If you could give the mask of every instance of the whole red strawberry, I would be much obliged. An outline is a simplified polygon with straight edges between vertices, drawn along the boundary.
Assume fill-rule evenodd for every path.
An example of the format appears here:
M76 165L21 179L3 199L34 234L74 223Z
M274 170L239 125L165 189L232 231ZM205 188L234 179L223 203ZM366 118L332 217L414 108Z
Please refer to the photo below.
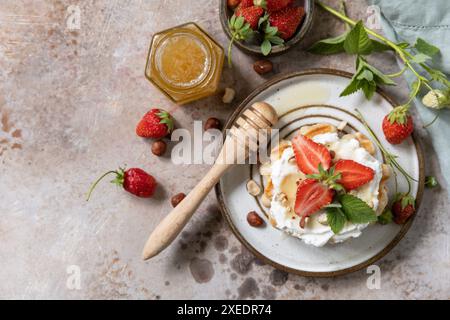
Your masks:
M399 106L401 107L397 107L387 115L383 118L382 128L386 139L389 143L394 144L399 144L409 137L413 131L413 121L411 117L408 112L408 107L404 106Z
M114 174L116 175L115 179L110 182L123 187L127 191L139 197L146 198L152 197L154 193L157 186L157 183L154 177L147 173L143 170L138 168L131 168L126 170L120 167L117 171L109 171L104 174L97 180L93 184L89 191L88 195L87 200L89 200L92 193L95 188L100 181L106 176L110 174Z
M258 6L260 6L267 10L269 12L274 12L285 8L289 6L293 3L294 0L254 0L254 4Z
M145 116L141 119L136 128L136 134L141 137L159 139L164 137L170 133L173 129L173 120L171 116L167 111L160 109L152 109L144 115Z
M278 28L279 35L282 39L286 40L292 37L295 33L298 27L302 21L305 15L305 11L304 11L303 7L288 7L281 10L272 13L269 18L269 22L271 26Z
M409 217L413 215L415 211L415 200L412 196L408 195L400 195L402 194L398 195L396 200L393 204L392 206L392 210L394 217L394 222L398 224L404 224L409 218Z
M238 8L236 11L236 15L237 17L242 16L247 23L249 23L250 27L255 30L258 26L258 23L260 18L264 13L264 9L260 7L256 6L251 6L253 7L242 8Z

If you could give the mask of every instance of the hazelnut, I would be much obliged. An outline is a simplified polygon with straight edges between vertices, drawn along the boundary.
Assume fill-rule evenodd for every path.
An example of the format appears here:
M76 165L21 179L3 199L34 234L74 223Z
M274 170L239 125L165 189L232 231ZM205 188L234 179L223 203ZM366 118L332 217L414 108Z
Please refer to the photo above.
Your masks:
M254 211L252 211L247 214L247 221L251 226L255 227L259 227L263 225L264 224L264 220Z
M212 118L207 119L206 123L205 121L204 130L206 131L210 129L216 129L220 130L221 129L221 125L220 120L216 119L218 118L210 117Z
M175 195L171 198L171 203L173 207L175 207L187 196L183 193L179 193Z
M233 9L237 7L241 1L239 0L227 0L227 6L231 9Z
M222 98L222 102L226 104L230 104L233 100L235 96L235 90L231 88L226 88L224 92L224 94Z
M261 75L269 72L272 71L273 67L273 65L271 61L267 60L257 60L253 65L254 71Z
M157 156L161 156L165 153L166 149L167 146L165 142L161 140L159 140L152 143L151 150L153 154Z

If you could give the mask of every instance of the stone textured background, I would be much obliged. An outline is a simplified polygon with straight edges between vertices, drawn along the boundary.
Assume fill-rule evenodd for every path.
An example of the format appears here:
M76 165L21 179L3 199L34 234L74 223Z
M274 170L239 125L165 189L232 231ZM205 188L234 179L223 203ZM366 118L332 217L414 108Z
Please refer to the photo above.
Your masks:
M219 97L213 97L182 107L172 104L144 78L145 59L151 37L157 31L189 21L196 21L224 46L228 43L218 20L218 1L138 0L59 1L1 0L0 6L0 298L108 298L166 299L171 298L254 298L305 299L450 298L449 203L444 189L426 191L423 204L413 227L397 247L378 263L382 272L381 290L369 290L366 285L368 275L363 271L333 279L305 278L280 272L258 261L241 246L220 216L213 193L208 197L182 235L169 249L155 259L144 263L140 258L142 247L149 233L171 208L169 200L174 193L189 191L207 170L206 166L174 166L168 158L157 158L150 153L150 143L135 136L134 127L139 118L152 106L162 107L173 113L179 127L192 129L193 121L215 116L225 121L238 103L256 87L272 76L262 77L252 71L253 58L234 49L235 69L224 69L222 85L235 88L238 96L233 105L223 105ZM343 31L343 24L318 9L312 29L303 44L283 56L272 59L277 74L314 67L326 67L353 71L353 58L344 55L323 57L305 53L303 49L320 38ZM124 164L143 167L162 183L157 196L149 200L135 198L105 182L99 186L90 203L84 201L85 193L93 179L101 173ZM425 132L420 131L427 162L427 174L433 174L443 181ZM77 4L81 11L81 29L74 32L66 28L67 7ZM66 284L69 265L78 265L81 271L81 290L69 290ZM381 54L370 58L386 72L398 70L392 54ZM347 1L349 15L355 19L365 18L367 5L364 1ZM404 82L389 91L399 100L407 98L408 90ZM327 1L337 7L338 1Z

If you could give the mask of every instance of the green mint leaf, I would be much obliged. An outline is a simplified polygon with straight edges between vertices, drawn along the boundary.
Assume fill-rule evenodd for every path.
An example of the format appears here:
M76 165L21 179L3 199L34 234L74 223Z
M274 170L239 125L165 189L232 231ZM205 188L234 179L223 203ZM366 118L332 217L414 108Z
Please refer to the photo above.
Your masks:
M415 43L414 47L418 52L430 57L432 57L440 52L440 49L435 46L430 44L424 40L420 38L418 38Z
M367 100L370 100L373 96L376 90L377 86L375 82L373 81L362 80L361 84L361 88Z
M396 85L396 83L390 78L384 74L379 70L366 62L364 62L364 66L372 72L374 76L374 79L377 84L384 85Z
M430 75L433 81L436 81L448 87L450 87L450 83L447 77L444 73L439 70L433 69L429 67L425 66L423 66L425 69Z
M362 72L357 75L357 79L360 80L364 80L362 79L369 81L369 82L373 81L374 77L373 73L368 69L363 69Z
M348 86L341 92L340 97L347 96L352 94L356 92L360 89L361 89L361 81L360 81L354 76Z
M417 55L413 56L412 61L418 64L423 63L431 59L431 57L427 55L422 53L418 53Z
M346 216L348 220L352 222L357 224L366 223L377 221L377 217L373 209L368 206L364 201L360 199L355 196L348 194L344 194L339 197L339 200L342 206L342 209Z
M381 52L393 50L393 48L388 45L385 44L385 43L375 40L372 39L371 41L373 50L375 52Z
M344 227L347 220L347 218L345 214L342 210L341 208L335 207L328 207L326 210L327 217L327 221L332 230L334 234L338 234Z
M390 210L385 210L380 216L379 215L377 219L379 224L385 225L391 223L393 220L393 215L391 211Z
M344 34L331 38L321 40L312 45L308 50L310 52L316 54L329 55L344 52L344 42L346 38L348 33L344 33Z
M372 43L363 25L362 21L359 21L352 29L348 34L344 42L343 46L345 50L348 54L354 54L367 55L371 53L373 49Z
M264 56L267 56L271 51L272 47L271 42L267 39L266 39L262 42L261 47L261 51Z

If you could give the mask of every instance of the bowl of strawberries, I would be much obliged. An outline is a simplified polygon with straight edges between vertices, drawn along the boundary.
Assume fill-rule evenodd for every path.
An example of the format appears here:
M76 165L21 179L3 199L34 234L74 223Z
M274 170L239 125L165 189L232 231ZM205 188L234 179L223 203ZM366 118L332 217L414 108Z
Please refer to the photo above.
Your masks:
M229 60L231 55L231 49L233 45L247 53L266 56L280 54L291 48L300 42L308 31L312 23L314 4L314 0L222 0L220 3L220 14L222 26L230 41L228 52Z

